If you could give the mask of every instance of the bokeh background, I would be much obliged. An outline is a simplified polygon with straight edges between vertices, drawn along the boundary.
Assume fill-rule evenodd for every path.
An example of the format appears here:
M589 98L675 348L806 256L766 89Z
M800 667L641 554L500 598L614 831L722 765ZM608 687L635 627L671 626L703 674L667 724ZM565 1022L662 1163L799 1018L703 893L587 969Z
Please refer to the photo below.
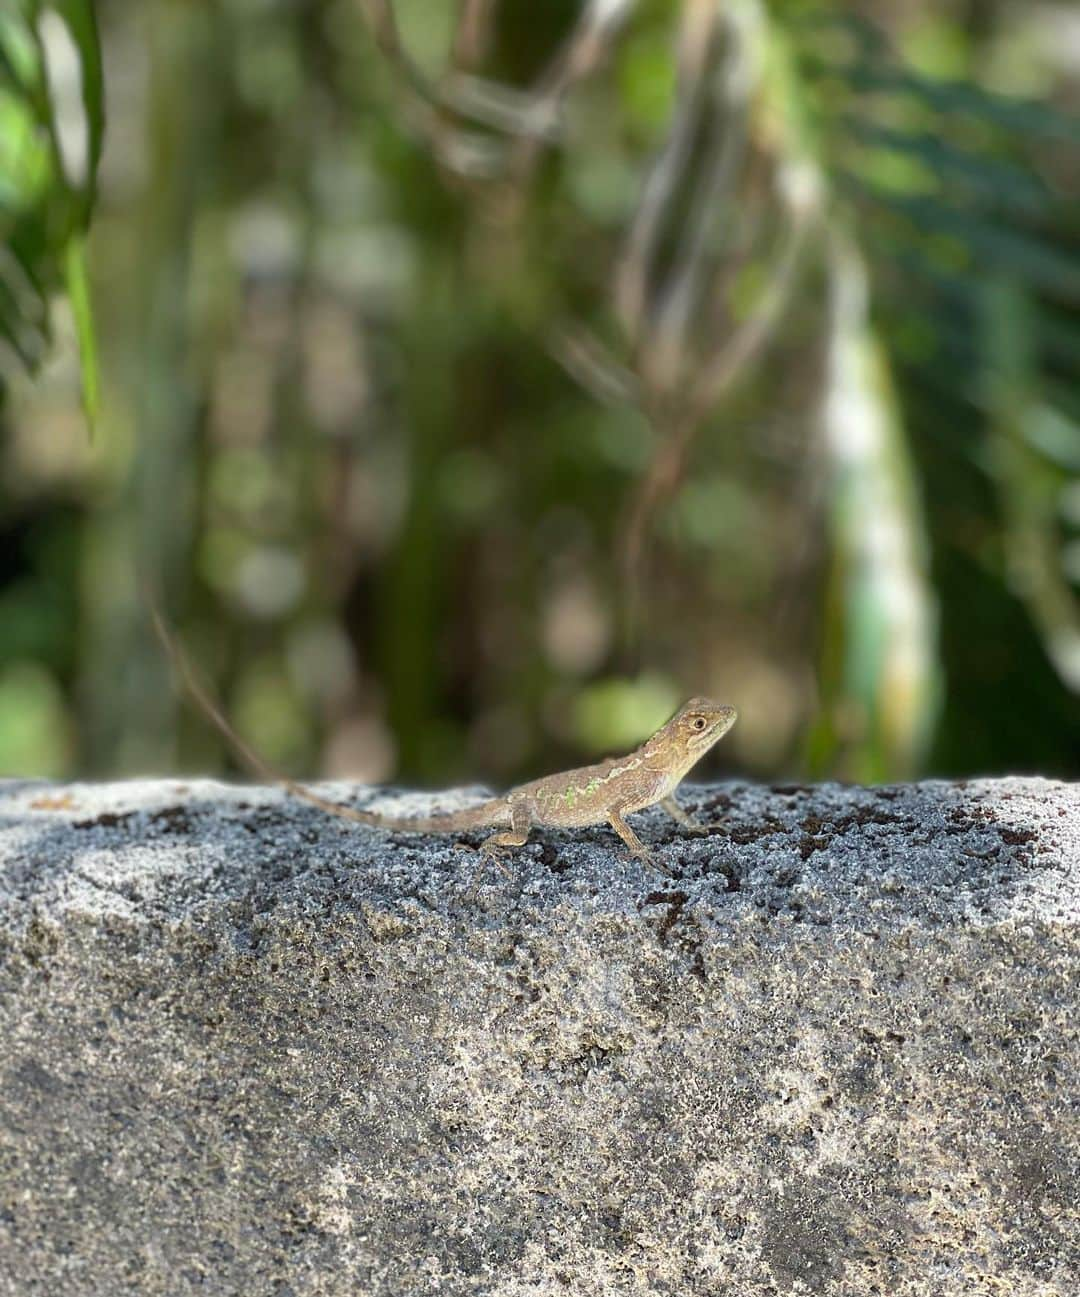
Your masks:
M1080 9L1070 0L869 0L812 4L775 0L1 0L0 18L0 773L68 777L236 768L211 728L180 701L146 613L152 589L247 738L291 773L434 783L476 778L505 783L634 742L692 692L737 703L742 719L708 768L760 778L886 779L1021 770L1080 775Z

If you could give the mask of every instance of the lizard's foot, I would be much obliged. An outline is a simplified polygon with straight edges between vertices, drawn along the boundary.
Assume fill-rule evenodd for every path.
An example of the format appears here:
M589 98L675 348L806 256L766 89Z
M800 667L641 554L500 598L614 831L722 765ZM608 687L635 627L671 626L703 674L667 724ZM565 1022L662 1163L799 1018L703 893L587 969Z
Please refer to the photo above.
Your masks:
M667 813L687 834L701 835L710 832L710 826L702 824L682 807L674 796L669 796L661 800L660 804Z
M479 856L491 861L505 877L512 877L512 871L500 857L497 853L497 849L485 843L477 845L459 839L454 842L454 849L470 854L475 857Z
M513 877L513 871L503 859L499 844L494 845L488 840L481 844L478 848L474 848L480 855L494 864L505 877L509 878Z
M638 861L643 865L667 876L672 876L672 872L660 858L658 854L645 848L638 850L631 850L628 854L629 859Z

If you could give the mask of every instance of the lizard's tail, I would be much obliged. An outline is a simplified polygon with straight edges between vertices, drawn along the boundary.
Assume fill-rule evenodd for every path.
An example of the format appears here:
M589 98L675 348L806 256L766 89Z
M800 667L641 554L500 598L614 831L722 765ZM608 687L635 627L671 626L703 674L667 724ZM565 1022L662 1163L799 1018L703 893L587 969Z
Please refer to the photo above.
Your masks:
M390 830L417 832L452 832L491 825L507 818L505 804L498 801L487 802L477 807L421 818L387 816L339 804L322 797L273 767L237 733L221 706L201 681L175 633L169 628L155 603L151 599L150 610L155 630L185 688L199 708L220 733L242 761L257 777L282 786L290 793L329 814L363 824Z
M509 826L510 821L505 799L492 799L476 806L419 817L385 815L379 812L354 810L350 808L334 808L344 811L348 818L386 830L419 833L457 833L474 828ZM330 805L305 789L300 795L324 809L329 809Z

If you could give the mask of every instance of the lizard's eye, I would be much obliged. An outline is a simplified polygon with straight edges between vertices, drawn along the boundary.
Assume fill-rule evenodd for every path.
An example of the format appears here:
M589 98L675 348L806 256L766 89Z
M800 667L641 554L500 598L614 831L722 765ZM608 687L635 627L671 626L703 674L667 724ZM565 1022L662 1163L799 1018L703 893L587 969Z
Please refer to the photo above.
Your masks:
M699 716L694 719L692 723L692 728L697 731L701 731L705 729L706 725L706 722L704 718Z

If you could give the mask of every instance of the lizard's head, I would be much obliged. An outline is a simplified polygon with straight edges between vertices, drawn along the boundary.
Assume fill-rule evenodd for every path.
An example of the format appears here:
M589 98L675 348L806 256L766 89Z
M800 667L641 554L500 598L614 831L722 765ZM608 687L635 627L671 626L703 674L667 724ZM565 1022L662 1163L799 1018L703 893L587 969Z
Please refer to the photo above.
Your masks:
M684 750L687 757L696 761L729 731L737 719L737 711L732 705L718 703L705 697L695 697L688 701L676 714L665 728L673 740Z

